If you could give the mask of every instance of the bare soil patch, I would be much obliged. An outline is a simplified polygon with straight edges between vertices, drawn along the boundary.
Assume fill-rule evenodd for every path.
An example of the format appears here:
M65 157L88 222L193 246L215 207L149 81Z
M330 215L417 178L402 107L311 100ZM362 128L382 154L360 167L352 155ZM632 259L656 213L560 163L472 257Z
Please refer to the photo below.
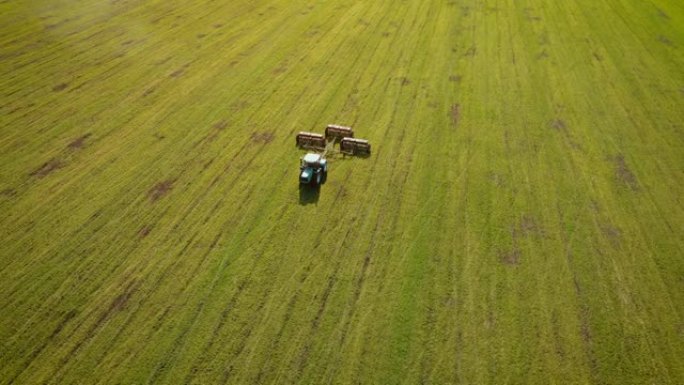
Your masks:
M224 119L213 124L212 127L217 130L223 130L228 127L228 122Z
M274 138L274 137L273 133L269 132L253 132L251 136L251 140L256 143L267 144L271 142Z
M449 76L449 81L451 82L460 83L462 79L462 76L460 75L453 75Z
M469 57L475 56L477 52L477 49L475 45L473 45L465 52L464 56Z
M9 197L13 197L17 195L17 191L15 189L9 188L5 188L7 189L0 190L0 196Z
M198 39L202 39L206 37L207 35L203 33L199 34L197 36Z
M521 256L522 254L520 250L516 247L512 248L512 249L504 251L499 254L500 260L503 264L511 266L519 265Z
M63 162L57 159L53 158L42 165L37 169L30 173L30 176L35 176L39 178L42 178L61 168L65 166Z
M633 191L637 191L639 187L636 177L628 166L623 155L619 154L611 159L614 164L616 177L619 183L628 187Z
M169 76L173 78L177 78L181 77L184 73L185 72L184 68L180 68L171 73Z
M283 64L282 64L278 66L278 67L271 71L273 75L278 75L284 73L288 70L287 66Z
M670 19L669 15L666 14L662 9L658 8L657 9L658 15L662 18L666 20L668 20Z
M156 91L156 86L152 86L144 91L142 95L143 97L147 97L148 96Z
M62 91L68 87L68 84L66 83L61 83L52 87L52 91L55 92L57 92Z
M458 123L460 118L460 104L455 104L451 106L450 114L452 122L455 127Z
M229 108L233 111L240 111L249 107L250 107L250 103L244 100L239 100L241 101L237 101L231 104Z
M505 177L502 175L495 172L490 172L487 174L487 178L495 187L500 188L504 187L506 184Z
M538 223L534 217L528 215L524 215L516 225L512 226L511 230L511 234L514 239L517 239L525 236L538 235L544 235L544 230L542 226L538 224Z
M162 65L166 63L173 58L173 56L169 56L159 61L155 62L155 65L158 66Z
M621 239L621 231L617 228L609 224L602 224L600 227L601 231L605 238L607 238L611 244L615 247L619 246Z
M130 299L137 289L138 283L136 280L132 280L127 286L121 294L114 298L107 309L100 317L95 325L96 328L100 326L102 322L109 318L113 315L125 309L127 306Z
M152 226L148 225L144 225L138 232L138 235L140 239L142 239L148 236L150 233L152 229Z
M72 150L76 150L81 149L85 146L85 141L93 134L89 133L87 133L83 135L70 142L67 147Z
M161 198L167 194L173 189L173 185L176 180L166 180L158 183L149 190L148 195L151 201L154 202Z
M558 119L553 120L549 123L550 127L556 130L561 131L565 131L567 128L566 124L562 119L556 118Z
M405 77L399 77L401 86L406 86L410 84L411 84L411 82L409 78Z
M218 23L216 24L215 25L214 23L213 28L218 29L224 26L222 25L224 24Z
M674 46L674 43L667 37L663 35L659 35L657 40L664 44L670 46Z

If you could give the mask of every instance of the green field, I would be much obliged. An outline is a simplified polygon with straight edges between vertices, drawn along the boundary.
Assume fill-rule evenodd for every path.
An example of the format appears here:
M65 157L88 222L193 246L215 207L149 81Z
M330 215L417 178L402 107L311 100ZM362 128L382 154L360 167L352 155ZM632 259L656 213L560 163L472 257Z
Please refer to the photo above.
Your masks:
M567 384L683 384L684 378L684 2L671 0L541 1L494 0L314 1L284 0L186 1L7 0L0 2L0 384L47 383L160 383ZM327 182L318 192L298 189L297 130L322 132L327 123L350 125L374 146L370 158L332 156Z

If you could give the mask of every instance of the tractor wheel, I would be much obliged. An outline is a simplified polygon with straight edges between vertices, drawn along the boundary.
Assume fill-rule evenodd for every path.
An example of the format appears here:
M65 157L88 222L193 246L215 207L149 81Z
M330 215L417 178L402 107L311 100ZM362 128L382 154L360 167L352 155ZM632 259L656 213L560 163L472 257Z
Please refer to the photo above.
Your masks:
M327 179L327 170L324 170L322 174L321 183L321 184L325 184L325 183Z
M316 179L316 185L321 185L321 173L318 173Z

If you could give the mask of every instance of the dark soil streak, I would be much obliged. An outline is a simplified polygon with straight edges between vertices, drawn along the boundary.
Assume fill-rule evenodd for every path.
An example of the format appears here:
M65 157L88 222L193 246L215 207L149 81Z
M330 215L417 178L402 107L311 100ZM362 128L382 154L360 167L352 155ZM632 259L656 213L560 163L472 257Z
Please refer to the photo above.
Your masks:
M592 342L592 338L589 319L589 311L588 306L584 300L584 296L575 268L574 257L570 243L570 236L572 235L565 232L561 232L561 236L566 249L565 251L567 264L571 272L575 294L579 308L578 315L580 326L580 333L583 342L584 348L590 371L590 378L592 383L596 383L598 368L598 363L593 350ZM562 212L559 207L559 215L563 228L566 224Z
M666 20L670 20L669 14L668 16L662 9L656 7L658 15L662 18Z
M554 311L551 318L552 330L554 341L555 348L557 356L562 360L564 359L566 355L565 350L563 346L563 340L561 334L560 327L560 323L558 313Z
M176 70L169 75L169 77L173 78L177 78L181 77L184 73L185 72L183 68Z
M66 83L61 83L54 86L53 85L52 91L57 92L61 91L67 88L68 86L68 84Z
M267 144L271 142L275 137L273 133L269 132L253 132L251 135L251 140L256 143L265 144Z
M663 35L659 35L658 37L658 41L668 46L673 47L674 45L674 43L667 37Z
M84 146L87 139L93 135L91 133L87 133L69 143L67 147L72 150L82 149Z
M148 195L151 201L155 202L164 196L173 189L173 185L176 179L170 179L158 183L151 189L149 190Z
M451 108L450 114L452 122L454 126L457 126L459 121L460 115L460 104L453 104Z
M623 155L619 154L611 159L613 161L615 169L615 174L616 178L619 183L628 187L633 191L639 191L639 185L635 176L631 170L628 166Z
M53 172L65 166L63 162L57 159L53 158L45 163L40 167L29 174L30 176L34 176L40 178L47 176Z
M152 229L152 226L150 225L144 225L138 232L138 236L141 240L142 239L148 236L150 233Z
M213 124L212 127L217 130L223 130L228 127L228 122L224 119Z

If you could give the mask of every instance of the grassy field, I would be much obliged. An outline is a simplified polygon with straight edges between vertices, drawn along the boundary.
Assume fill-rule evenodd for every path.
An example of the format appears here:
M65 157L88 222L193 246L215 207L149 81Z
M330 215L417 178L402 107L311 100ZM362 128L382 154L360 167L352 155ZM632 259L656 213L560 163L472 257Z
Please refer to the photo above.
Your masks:
M684 3L671 0L483 1L309 1L287 0L183 1L8 0L0 2L0 383L353 383L684 384ZM321 132L327 123L351 125L374 146L369 159L332 157L327 184L317 193L298 189L298 161L303 152L294 148L294 134L300 130Z

